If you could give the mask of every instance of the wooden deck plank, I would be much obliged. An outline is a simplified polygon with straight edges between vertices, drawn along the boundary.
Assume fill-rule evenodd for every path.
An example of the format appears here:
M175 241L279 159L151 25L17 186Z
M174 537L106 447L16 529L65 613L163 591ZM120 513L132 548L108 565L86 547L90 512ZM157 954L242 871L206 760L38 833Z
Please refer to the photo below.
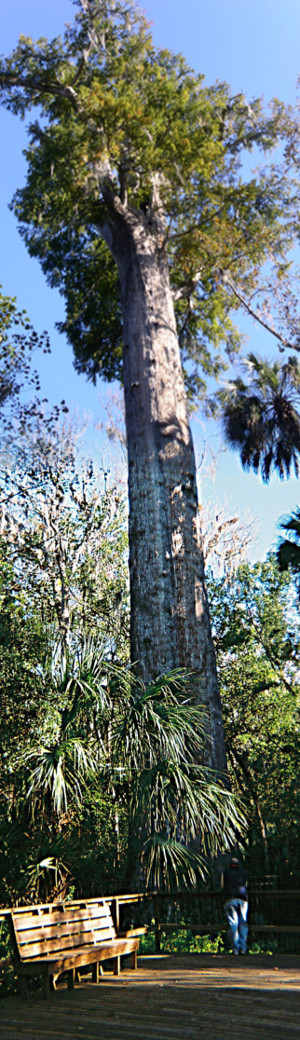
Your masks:
M137 974L126 970L117 979L106 972L97 986L86 980L70 994L64 987L43 1003L39 994L33 994L27 1004L16 998L1 1001L0 1040L39 1040L78 1040L81 1035L87 1040L130 1040L211 1040L285 1040L298 1040L300 1033L300 958L251 957L239 958L216 956L194 955L190 957L139 958Z

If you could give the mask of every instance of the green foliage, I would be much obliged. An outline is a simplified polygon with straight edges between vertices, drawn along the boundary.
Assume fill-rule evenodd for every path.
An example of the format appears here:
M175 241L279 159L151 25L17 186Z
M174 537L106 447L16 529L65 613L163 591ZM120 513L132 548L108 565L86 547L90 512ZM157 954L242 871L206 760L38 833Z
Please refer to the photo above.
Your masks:
M0 545L0 671L1 693L1 720L0 718L2 776L5 776L8 787L13 775L18 776L20 769L20 748L33 734L38 721L43 715L45 696L42 668L47 655L47 638L40 619L36 612L28 611L22 584L15 572L11 561L10 546L2 539ZM16 718L19 726L16 732Z
M175 954L202 953L220 953L225 952L224 941L224 934L221 932L217 935L213 937L209 934L200 936L195 935L190 929L183 924L181 929L171 930L167 932L162 931L160 941L160 949L163 954L171 953ZM156 950L155 939L155 935L150 932L146 935L141 937L140 942L140 955L155 954Z
M231 795L212 779L209 772L200 763L203 756L205 725L205 714L202 708L193 704L193 679L183 672L174 672L145 687L132 673L118 675L118 681L126 698L126 706L114 744L116 754L123 765L130 801L131 839L129 843L127 873L129 882L132 861L140 859L147 887L172 888L182 883L188 886L195 884L198 877L206 873L206 856L215 852L220 843L233 841L235 828L239 829L243 824L239 807L232 802Z
M36 412L38 403L36 396L39 390L39 379L37 371L32 369L32 357L39 348L46 354L50 351L48 336L45 332L39 337L30 323L25 311L19 311L15 299L3 295L0 286L0 393L1 425L3 430L11 433L13 419L17 416L19 421L23 422ZM33 401L29 399L29 393L34 395Z
M70 883L87 894L119 886L134 887L138 870L142 869L145 883L169 889L183 883L190 887L206 870L205 857L223 843L230 845L243 820L240 810L229 793L211 781L207 771L195 763L195 746L200 748L203 738L203 712L182 702L188 695L188 680L181 675L163 677L156 690L156 704L152 702L153 691L137 689L135 677L103 662L101 684L107 685L107 695L104 699L97 676L90 676L89 689L81 690L77 700L73 688L71 711L57 701L54 716L52 699L37 732L39 747L21 755L22 789L16 790L19 777L11 779L10 791L15 793L15 804L11 806L9 822L4 811L0 825L2 843L1 870L1 895L20 898L48 898L50 893L67 892ZM126 738L133 726L131 717L133 701L135 714L135 753ZM86 694L91 692L97 714L87 711ZM63 722L69 738L55 737L55 729L62 733ZM198 837L198 850L190 851L190 839ZM166 720L164 726L156 725L159 714ZM155 726L148 730L149 709ZM43 746L43 731L48 734L48 744ZM4 792L10 794L3 778Z
M165 954L169 953L178 954L223 954L228 953L228 947L226 943L225 931L219 931L218 934L196 935L187 927L183 925L181 929L168 932L167 933L162 931L160 939L160 953ZM271 956L278 952L278 940L269 938L266 940L253 940L250 936L248 951L249 955L258 955L263 954ZM140 954L145 955L149 954L155 955L156 950L155 937L154 933L148 932L148 934L140 938Z
M13 965L11 961L11 945L8 928L5 922L0 922L0 993L2 998L8 995L12 995L17 993L17 981Z
M260 288L261 269L267 260L278 287L287 275L286 257L294 240L296 192L291 175L297 148L297 119L276 100L266 115L258 98L248 103L241 93L233 97L229 87L221 82L208 89L180 56L154 47L148 23L132 1L125 6L112 0L80 1L74 24L67 27L63 39L33 41L22 36L12 56L0 64L0 87L4 106L23 116L33 108L36 117L29 127L28 183L16 194L13 205L30 253L39 258L50 284L59 286L67 302L64 327L75 350L76 366L95 380L98 370L106 379L121 378L122 322L110 227L110 207L136 214L167 252L175 302L179 336L189 393L203 393L207 374L220 372L238 348L241 339L230 314L241 305L243 291L248 299ZM265 155L280 143L286 142L286 171L272 166L242 179L242 157L255 148Z
M161 677L146 687L128 667L126 542L123 510L117 489L102 486L90 465L79 465L73 434L68 427L50 429L40 421L36 424L35 435L22 438L12 466L3 476L1 495L3 526L0 562L0 683L2 694L0 780L0 900L6 904L19 900L32 901L66 896L70 890L86 894L136 887L137 880L167 888L183 883L190 887L205 870L205 857L223 843L230 844L243 821L239 806L199 763L203 757L205 713L193 703L193 678L178 671Z
M35 435L20 438L18 451L12 447L1 487L2 539L0 549L0 671L1 703L0 738L0 782L1 798L0 827L1 899L6 904L21 898L48 898L50 891L64 894L73 882L70 873L80 858L80 830L85 796L92 822L86 854L93 874L92 854L99 830L105 835L105 817L110 818L110 799L106 794L104 777L98 792L94 779L96 755L99 772L101 744L97 721L106 710L106 664L114 658L121 662L128 659L128 597L124 513L119 491L106 489L89 466L80 465L73 436L66 426L62 432L40 421L35 426ZM111 865L111 850L108 824L106 861ZM94 805L89 800L88 789L94 791ZM103 877L98 890L103 890Z
M297 776L299 748L299 617L294 585L288 576L279 573L274 556L265 563L239 569L235 578L228 585L222 581L210 582L210 601L217 653L228 759L233 787L245 800L249 820L248 851L249 872L255 876L261 873L276 874L286 882L299 871L298 837L299 798Z
M270 956L275 955L278 951L278 940L269 938L268 940L257 940L250 942L249 951L248 949L249 954L254 955L264 954Z
M81 632L83 642L86 633L96 635L113 656L115 652L114 626L118 629L119 649L123 640L125 657L127 653L128 609L127 541L125 507L119 486L107 489L103 473L98 473L91 462L79 461L76 445L76 432L71 426L38 418L29 436L19 438L18 447L11 453L0 480L0 502L6 538L6 551L14 569L15 591L21 596L29 596L32 610L44 625L50 626L67 648L73 634Z

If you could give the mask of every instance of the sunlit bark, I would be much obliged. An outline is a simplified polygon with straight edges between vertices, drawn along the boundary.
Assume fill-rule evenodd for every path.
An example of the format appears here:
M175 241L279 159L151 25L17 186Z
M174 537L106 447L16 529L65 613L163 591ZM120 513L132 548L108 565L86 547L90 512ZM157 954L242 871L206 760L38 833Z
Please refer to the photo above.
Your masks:
M110 224L111 234L110 246L118 266L121 293L124 336L124 381L129 470L129 530L131 598L131 658L146 681L169 669L184 667L194 672L196 697L207 705L209 712L209 732L211 741L208 759L215 768L225 770L225 762L222 720L206 591L199 519L194 452L189 424L167 261L158 231L153 232L142 219L119 205L117 214Z

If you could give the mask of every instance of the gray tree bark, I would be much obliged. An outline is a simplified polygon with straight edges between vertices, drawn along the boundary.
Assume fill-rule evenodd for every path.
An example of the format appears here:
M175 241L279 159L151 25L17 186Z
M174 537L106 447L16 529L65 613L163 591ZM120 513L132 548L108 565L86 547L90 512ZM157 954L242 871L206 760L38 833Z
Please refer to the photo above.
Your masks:
M194 451L188 419L186 399L166 253L159 228L153 229L141 216L130 211L117 200L118 206L106 236L118 267L121 295L124 335L124 383L129 472L129 534L131 601L131 659L146 682L171 669L184 668L194 673L196 699L207 706L209 713L207 759L215 770L226 771L226 761L221 708L205 581L198 505Z

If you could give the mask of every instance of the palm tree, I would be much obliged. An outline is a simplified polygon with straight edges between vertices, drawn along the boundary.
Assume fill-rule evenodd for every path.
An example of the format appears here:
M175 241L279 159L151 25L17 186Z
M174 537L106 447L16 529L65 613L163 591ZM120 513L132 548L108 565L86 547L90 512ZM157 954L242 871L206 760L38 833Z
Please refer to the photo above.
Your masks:
M268 482L273 468L282 479L289 474L293 464L297 477L299 472L298 458L300 451L300 417L297 408L299 400L300 378L300 365L295 357L291 357L283 364L277 361L271 364L250 354L245 361L243 367L247 370L249 378L247 385L241 377L229 383L219 396L222 406L222 418L225 438L229 445L239 451L243 468L252 469L257 473L260 469L263 481Z
M114 746L115 763L122 763L128 800L128 846L125 885L130 889L136 879L137 871L141 871L146 886L165 888L195 885L198 875L205 876L207 856L215 853L222 846L231 846L244 825L243 815L225 785L215 782L212 773L202 765L207 734L206 714L205 709L194 703L192 676L179 670L162 676L147 686L131 672L121 669L115 677L123 696L124 709L115 729Z
M86 638L83 643L72 651L66 651L63 639L50 644L48 667L44 677L48 687L48 710L44 719L44 733L40 733L40 739L24 756L24 762L28 773L27 796L31 809L32 817L46 803L54 814L54 824L68 809L70 802L81 803L88 778L93 774L105 752L98 733L91 735L91 719L95 731L94 708L104 714L110 712L110 704L106 686L106 663L103 648L95 644L93 638Z
M23 757L27 776L27 795L33 821L45 815L51 842L43 852L42 865L53 860L56 839L68 823L76 829L76 819L88 818L90 798L102 798L104 815L113 830L120 830L122 884L130 891L142 877L144 884L168 888L184 884L190 888L206 870L206 858L223 846L232 846L244 825L243 813L222 781L216 782L211 772L202 764L208 739L206 710L194 702L192 676L179 670L162 676L147 685L129 669L108 664L102 651L90 640L68 657L55 646L49 676L49 710L39 742ZM67 830L59 852L66 869L74 869ZM101 854L101 842L98 851L96 834L95 854Z
M282 531L288 532L288 537L281 539L277 550L277 559L280 571L286 571L289 567L295 578L300 593L300 507L298 506L292 514L280 523Z

